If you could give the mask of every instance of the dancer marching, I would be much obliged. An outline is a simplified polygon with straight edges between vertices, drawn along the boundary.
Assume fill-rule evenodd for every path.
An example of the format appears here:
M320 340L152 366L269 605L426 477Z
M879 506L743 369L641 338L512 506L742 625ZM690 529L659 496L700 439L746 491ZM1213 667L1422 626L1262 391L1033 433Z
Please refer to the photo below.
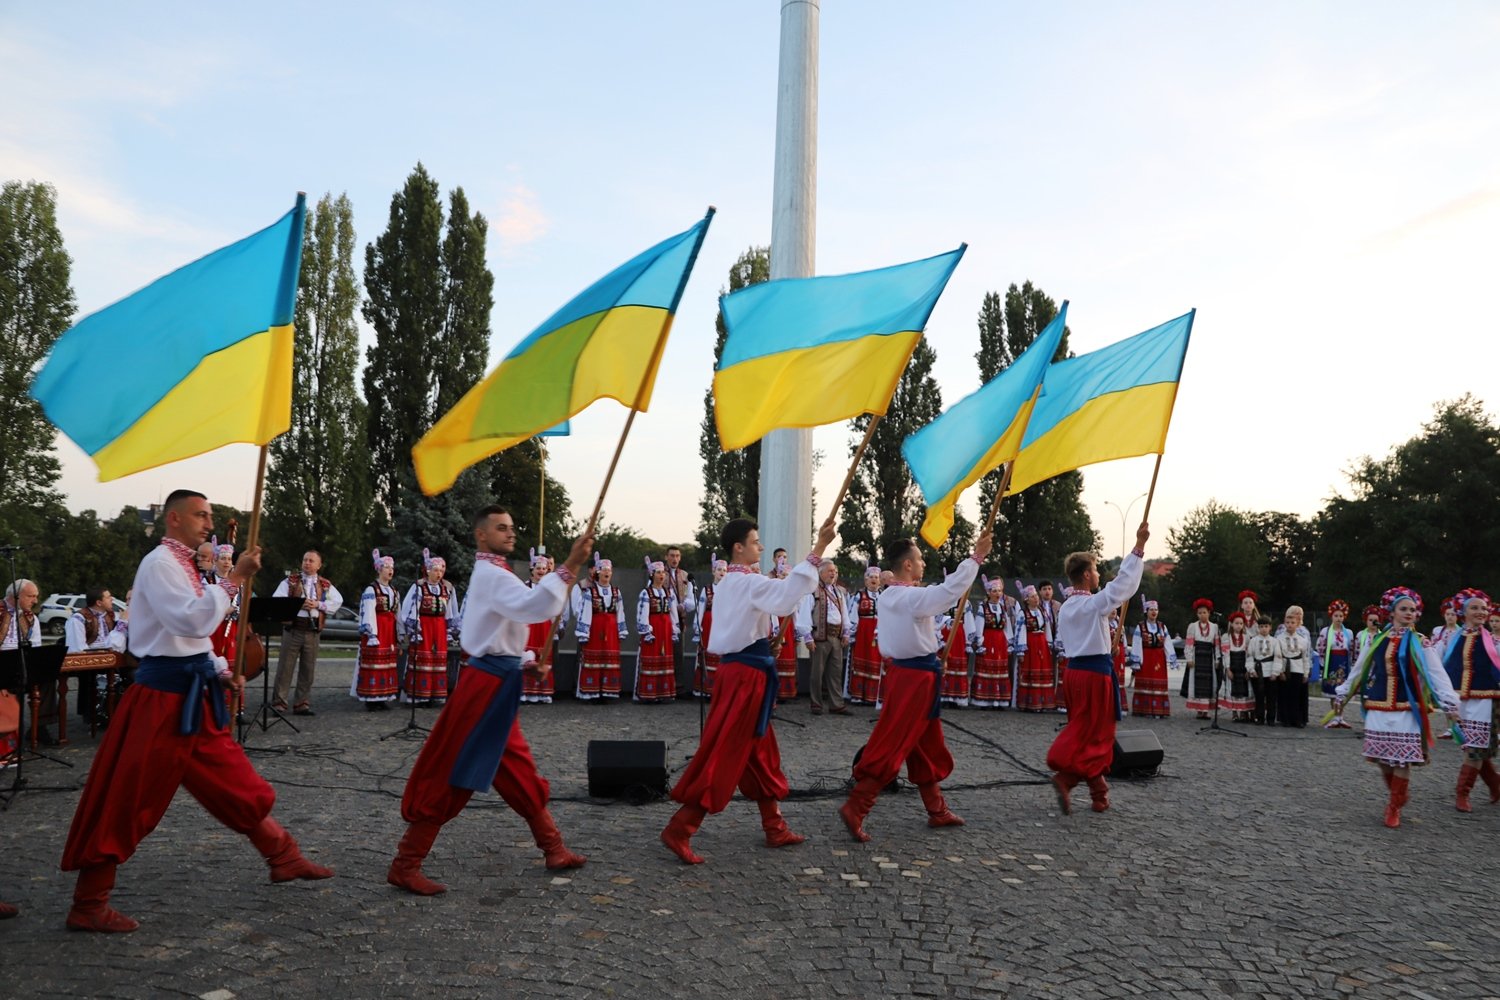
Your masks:
M397 591L390 585L394 572L394 559L375 549L371 554L377 578L362 592L359 608L359 642L350 694L365 705L367 711L382 710L397 697L399 685L397 671L398 649L397 613L399 609Z
M759 806L766 845L773 848L800 844L805 838L789 830L778 804L789 792L771 719L778 683L768 635L771 616L791 617L800 601L816 589L821 556L836 535L832 516L821 526L813 551L781 581L755 573L763 551L755 522L741 518L726 523L719 540L729 557L728 573L717 586L715 627L710 638L710 649L721 658L706 724L698 748L670 795L681 805L660 835L661 842L686 864L703 863L689 842L707 815L724 810L737 788Z
M883 652L892 659L882 697L883 709L854 767L855 786L839 813L853 838L863 843L871 838L862 825L879 795L905 765L909 780L918 787L931 827L960 826L964 821L950 810L938 785L952 773L953 761L945 743L941 722L939 643L935 619L967 593L993 546L992 533L987 530L977 538L973 554L938 586L920 586L926 564L915 541L906 537L889 546L886 559L893 572L893 586L882 594L878 615Z
M1337 689L1336 715L1354 692L1362 697L1365 728L1362 756L1379 767L1389 795L1384 821L1389 828L1400 826L1400 811L1409 799L1410 767L1426 765L1432 740L1428 720L1429 702L1434 701L1453 721L1459 718L1460 701L1435 650L1425 647L1421 635L1413 629L1423 607L1419 593L1399 585L1385 592L1381 601L1392 623L1365 650L1355 671Z
M1070 657L1065 679L1070 718L1049 749L1047 764L1062 813L1071 813L1070 791L1078 782L1087 783L1094 812L1103 812L1109 808L1108 785L1104 778L1112 761L1116 723L1120 714L1116 679L1110 653L1109 615L1138 590L1144 565L1144 546L1149 537L1148 525L1143 521L1136 532L1136 547L1123 558L1117 576L1100 592L1094 593L1100 582L1095 553L1075 552L1066 557L1065 572L1073 589L1058 615L1059 638Z
M1327 608L1331 623L1321 629L1313 653L1315 669L1320 676L1323 693L1333 700L1337 687L1347 677L1354 645L1354 633L1344 625L1349 611L1349 605L1344 600L1333 600ZM1341 715L1335 715L1324 728L1351 728Z
M587 534L574 541L564 566L529 589L510 570L508 557L516 545L516 529L509 511L493 504L478 511L472 522L478 551L467 594L460 644L467 657L454 692L436 720L407 781L401 804L401 816L409 824L388 872L388 882L422 896L445 892L447 887L426 877L420 868L442 826L461 812L474 792L493 787L511 809L526 821L549 869L577 868L587 859L567 849L549 811L550 785L539 773L518 721L523 671L541 667L533 660L522 661L530 623L555 618L563 609L571 585L588 560L594 537Z

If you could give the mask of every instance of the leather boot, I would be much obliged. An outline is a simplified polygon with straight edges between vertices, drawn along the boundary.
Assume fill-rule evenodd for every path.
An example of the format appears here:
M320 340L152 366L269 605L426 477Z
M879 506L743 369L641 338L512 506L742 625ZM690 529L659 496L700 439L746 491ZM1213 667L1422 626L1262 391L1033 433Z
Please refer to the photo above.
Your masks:
M862 824L872 808L881 790L881 784L872 779L861 779L856 783L844 805L840 807L839 814L854 840L867 843L871 838L863 829Z
M544 853L546 868L550 870L572 869L583 866L586 862L586 857L571 851L567 848L550 812L544 808L535 816L527 820L537 845Z
M1492 760L1486 759L1479 768L1479 776L1490 791L1490 804L1500 803L1500 773L1496 769Z
M692 835L696 833L706 814L706 810L698 805L682 805L659 835L662 843L686 864L702 864L704 859L692 850L690 842Z
M1457 810L1464 813L1472 812L1469 797L1479 777L1479 770L1465 763L1460 769L1457 782L1455 805Z
M271 882L277 883L301 879L306 880L318 880L333 877L332 869L312 863L302 855L295 839L274 819L267 817L248 835L252 843L268 862Z
M1059 806L1064 815L1071 815L1070 792L1079 780L1078 776L1065 772L1055 772L1050 779L1054 788Z
M0 919L6 919L16 917L19 913L19 908L12 904L0 902Z
M388 883L419 895L430 896L446 892L447 886L430 879L421 871L421 864L428 854L441 828L439 824L428 822L412 822L408 827L398 846L398 851L389 868L387 878Z
M1101 775L1088 779L1087 783L1090 793L1092 802L1091 807L1094 812L1103 812L1108 810L1110 805L1108 796L1109 788L1104 776Z
M114 886L116 868L115 864L102 864L81 869L75 888L73 905L67 917L66 925L69 929L111 933L124 933L137 930L139 923L108 906L109 895Z
M1400 811L1409 799L1409 778L1400 777L1393 774L1390 778L1390 797L1385 814L1385 825L1389 828L1398 828L1400 824Z
M928 815L928 826L934 828L964 825L964 820L950 810L938 784L932 783L917 786Z
M758 801L765 838L766 846L774 848L799 844L805 841L805 837L790 830L779 808L778 802L772 798Z

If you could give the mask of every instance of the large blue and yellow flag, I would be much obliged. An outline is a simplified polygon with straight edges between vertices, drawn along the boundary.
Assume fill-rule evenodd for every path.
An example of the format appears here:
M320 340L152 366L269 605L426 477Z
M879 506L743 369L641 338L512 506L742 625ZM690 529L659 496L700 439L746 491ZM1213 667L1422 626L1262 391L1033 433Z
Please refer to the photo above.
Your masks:
M934 307L965 250L963 245L954 251L923 260L865 272L844 275L775 280L750 286L720 299L727 337L714 377L715 415L721 446L726 452L743 448L775 429L815 427L868 413L883 415Z
M920 535L936 549L946 541L953 524L956 504L961 493L991 471L1014 458L1019 451L1045 375L1065 329L1068 303L1064 300L1057 315L1013 363L977 391L958 402L903 442L902 451L928 506Z
M1159 326L1085 355L1055 363L1046 373L1043 393L1033 412L1012 471L1011 492L1016 493L1049 478L1091 464L1163 451L1196 310Z
M412 456L419 485L428 496L448 490L464 468L537 435L566 433L569 419L600 398L612 398L640 412L647 409L671 323L714 213L712 208L701 221L630 259L578 294L519 343L413 446Z
M132 295L81 320L57 340L30 390L52 422L94 459L103 482L240 442L264 444L289 428L294 344L293 314L302 250L305 198L299 194L295 207L273 225L166 275Z

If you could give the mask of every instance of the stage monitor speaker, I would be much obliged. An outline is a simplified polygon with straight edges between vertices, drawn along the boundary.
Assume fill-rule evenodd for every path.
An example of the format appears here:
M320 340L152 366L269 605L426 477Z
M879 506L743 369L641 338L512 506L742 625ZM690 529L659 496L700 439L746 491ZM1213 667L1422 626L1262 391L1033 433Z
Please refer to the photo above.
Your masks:
M623 741L602 740L587 742L588 795L601 798L624 797L644 801L667 793L666 743L662 741Z
M1155 732L1150 730L1117 731L1113 752L1111 774L1118 776L1157 771L1164 759L1164 750Z

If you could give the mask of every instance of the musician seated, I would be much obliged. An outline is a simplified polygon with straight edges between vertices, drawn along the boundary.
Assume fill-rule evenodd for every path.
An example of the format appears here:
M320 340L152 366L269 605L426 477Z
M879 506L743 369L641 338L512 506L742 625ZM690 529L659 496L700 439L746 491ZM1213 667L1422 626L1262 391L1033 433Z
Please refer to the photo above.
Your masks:
M111 591L96 586L85 593L86 606L75 613L68 619L65 628L65 641L68 654L93 651L123 653L126 646L126 626L123 620L117 621ZM92 685L80 677L77 711L79 715L92 719L96 717L106 688L107 676L102 670ZM100 713L96 721L105 721Z
M28 579L17 579L6 588L3 603L0 603L0 650L15 650L18 646L37 647L41 645L40 622L35 613L39 592L37 585ZM56 694L53 688L50 703L44 691L40 718L45 719L56 712ZM44 725L40 731L41 741L46 745L56 745L56 739Z

